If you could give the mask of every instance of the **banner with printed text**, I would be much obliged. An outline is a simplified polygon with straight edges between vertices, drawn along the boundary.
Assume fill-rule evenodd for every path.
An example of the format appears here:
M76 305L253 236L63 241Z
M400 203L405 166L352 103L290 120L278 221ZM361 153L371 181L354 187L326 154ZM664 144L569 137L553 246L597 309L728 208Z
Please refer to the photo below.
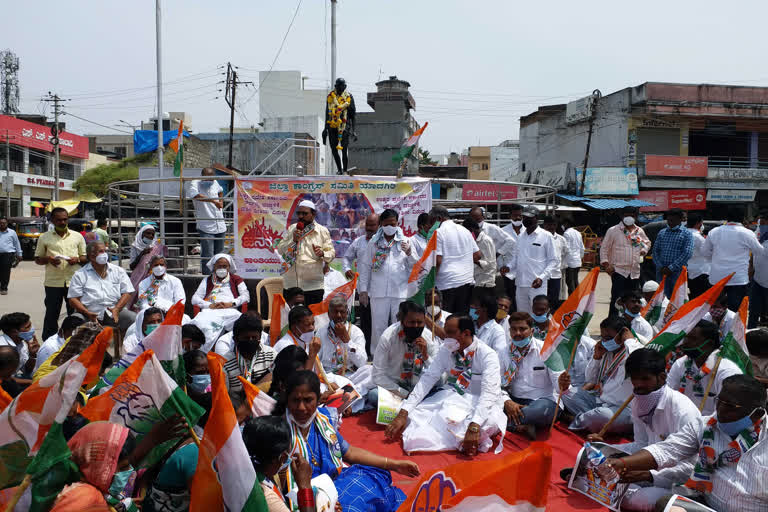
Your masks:
M357 237L364 236L365 218L372 213L380 213L389 207L399 212L399 224L407 237L417 233L416 221L419 215L431 209L432 199L429 179L407 178L400 179L381 177L369 178L365 177L315 176L303 178L244 178L236 180L235 195L235 256L238 266L238 274L245 278L261 279L281 276L283 261L275 249L290 225L297 222L296 211L300 202L308 198L316 204L316 222L329 230L338 261Z

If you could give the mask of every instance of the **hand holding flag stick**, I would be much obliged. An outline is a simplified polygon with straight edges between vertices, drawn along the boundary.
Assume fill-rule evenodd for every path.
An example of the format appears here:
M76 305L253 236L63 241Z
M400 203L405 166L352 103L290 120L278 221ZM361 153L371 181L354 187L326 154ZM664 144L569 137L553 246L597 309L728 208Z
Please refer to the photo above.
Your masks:
M703 396L699 406L699 411L702 412L704 408L712 386L714 382L720 365L723 358L722 354L717 356L716 362L707 385Z
M634 397L634 394L630 394L630 395L625 401L602 428L597 435L600 437L604 437L612 423L613 423L630 403Z

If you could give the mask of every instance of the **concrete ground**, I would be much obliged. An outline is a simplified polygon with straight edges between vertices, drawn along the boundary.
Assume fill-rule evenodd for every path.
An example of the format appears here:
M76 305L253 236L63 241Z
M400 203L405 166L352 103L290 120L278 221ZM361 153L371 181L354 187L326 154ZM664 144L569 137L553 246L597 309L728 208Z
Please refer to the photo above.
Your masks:
M42 331L45 308L44 307L44 292L43 283L44 267L36 265L31 261L23 261L17 268L13 269L9 289L9 294L5 296L0 296L0 314L18 311L25 312L30 315L34 326L39 334L38 339L42 342L40 336ZM610 294L610 278L606 273L601 273L598 280L596 312L589 326L589 331L593 336L599 334L599 324L608 314ZM61 319L65 317L66 311L62 306ZM586 271L580 272L580 278L585 277Z

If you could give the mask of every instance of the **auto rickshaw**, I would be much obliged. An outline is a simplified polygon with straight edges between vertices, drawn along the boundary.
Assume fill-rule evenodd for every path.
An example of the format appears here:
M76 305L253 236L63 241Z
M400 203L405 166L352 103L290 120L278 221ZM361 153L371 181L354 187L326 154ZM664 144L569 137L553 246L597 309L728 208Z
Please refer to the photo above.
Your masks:
M22 249L23 259L30 260L34 258L34 256L39 236L47 230L47 220L43 217L11 217L9 220L10 227L16 231Z

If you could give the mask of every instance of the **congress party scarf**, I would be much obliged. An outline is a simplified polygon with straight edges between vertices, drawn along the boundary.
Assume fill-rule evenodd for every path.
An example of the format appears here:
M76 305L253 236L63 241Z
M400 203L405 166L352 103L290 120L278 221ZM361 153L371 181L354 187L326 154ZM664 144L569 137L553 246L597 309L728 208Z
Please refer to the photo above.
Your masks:
M293 267L295 265L298 254L298 244L307 236L312 232L313 232L315 227L314 222L304 227L300 234L298 241L293 241L286 250L286 252L283 258L284 262L290 267Z
M152 274L152 280L148 288L139 296L138 300L145 299L150 306L154 306L157 293L159 289L160 284L162 283L162 279L155 278Z
M330 321L328 325L328 335L329 339L334 346L334 356L333 367L331 368L331 372L335 372L344 366L344 359L345 351L343 342L337 338L335 330L335 321Z
M454 361L454 367L450 371L446 383L452 386L459 395L464 395L470 383L472 375L472 363L476 351L472 350L462 357L460 349L453 353Z
M414 386L413 378L420 376L423 370L424 362L422 358L417 355L416 347L414 343L411 343L403 339L406 346L403 362L401 368L401 373L397 384L402 388L411 391ZM404 339L404 332L400 331L397 335Z
M628 353L626 346L622 346L621 350L620 350L614 354L612 359L609 363L607 354L603 356L599 370L598 377L598 384L601 389L603 385L609 378L611 378L617 370L622 364Z
M336 475L330 475L333 479L341 472L343 465L342 456L337 434L329 418L317 410L314 422L315 428L322 439L328 444L331 461L336 469ZM307 441L302 434L299 427L295 423L290 413L286 410L286 419L290 427L292 436L291 445L292 449L291 456L296 453L300 453L304 459L314 466L319 466L320 462L316 460L315 455L311 453L308 447ZM289 492L296 486L295 482L290 465L287 471L287 488Z
M749 427L743 430L730 442L722 453L717 454L714 448L714 429L717 422L716 417L712 417L708 422L702 436L702 440L699 452L699 457L691 477L685 484L688 487L706 493L711 493L713 485L712 476L716 469L738 463L743 453L747 452L758 440L761 428L762 418Z
M694 361L689 356L685 363L685 371L681 379L678 391L684 394L689 383L693 381L693 391L696 396L703 396L704 392L704 389L702 385L702 380L712 371L705 364L700 371L695 370L693 366Z
M372 269L374 272L379 270L385 261L389 254L391 249L396 242L401 242L405 240L402 230L399 228L391 241L387 242L382 229L380 227L376 234L373 236L371 241L374 245L376 249L372 263Z
M515 378L518 367L527 354L530 348L530 343L521 349L513 344L511 344L510 350L511 351L510 358L510 363L508 368L505 372L503 386L506 387L510 385L512 380Z
M637 248L644 247L644 243L640 236L640 229L636 228L634 231L630 231L625 225L623 228L623 233L627 239L630 244L632 248Z
M220 279L215 275L211 275L213 286L210 293L205 299L208 302L215 303L217 302L217 298L222 289L230 288L230 272L224 279Z

